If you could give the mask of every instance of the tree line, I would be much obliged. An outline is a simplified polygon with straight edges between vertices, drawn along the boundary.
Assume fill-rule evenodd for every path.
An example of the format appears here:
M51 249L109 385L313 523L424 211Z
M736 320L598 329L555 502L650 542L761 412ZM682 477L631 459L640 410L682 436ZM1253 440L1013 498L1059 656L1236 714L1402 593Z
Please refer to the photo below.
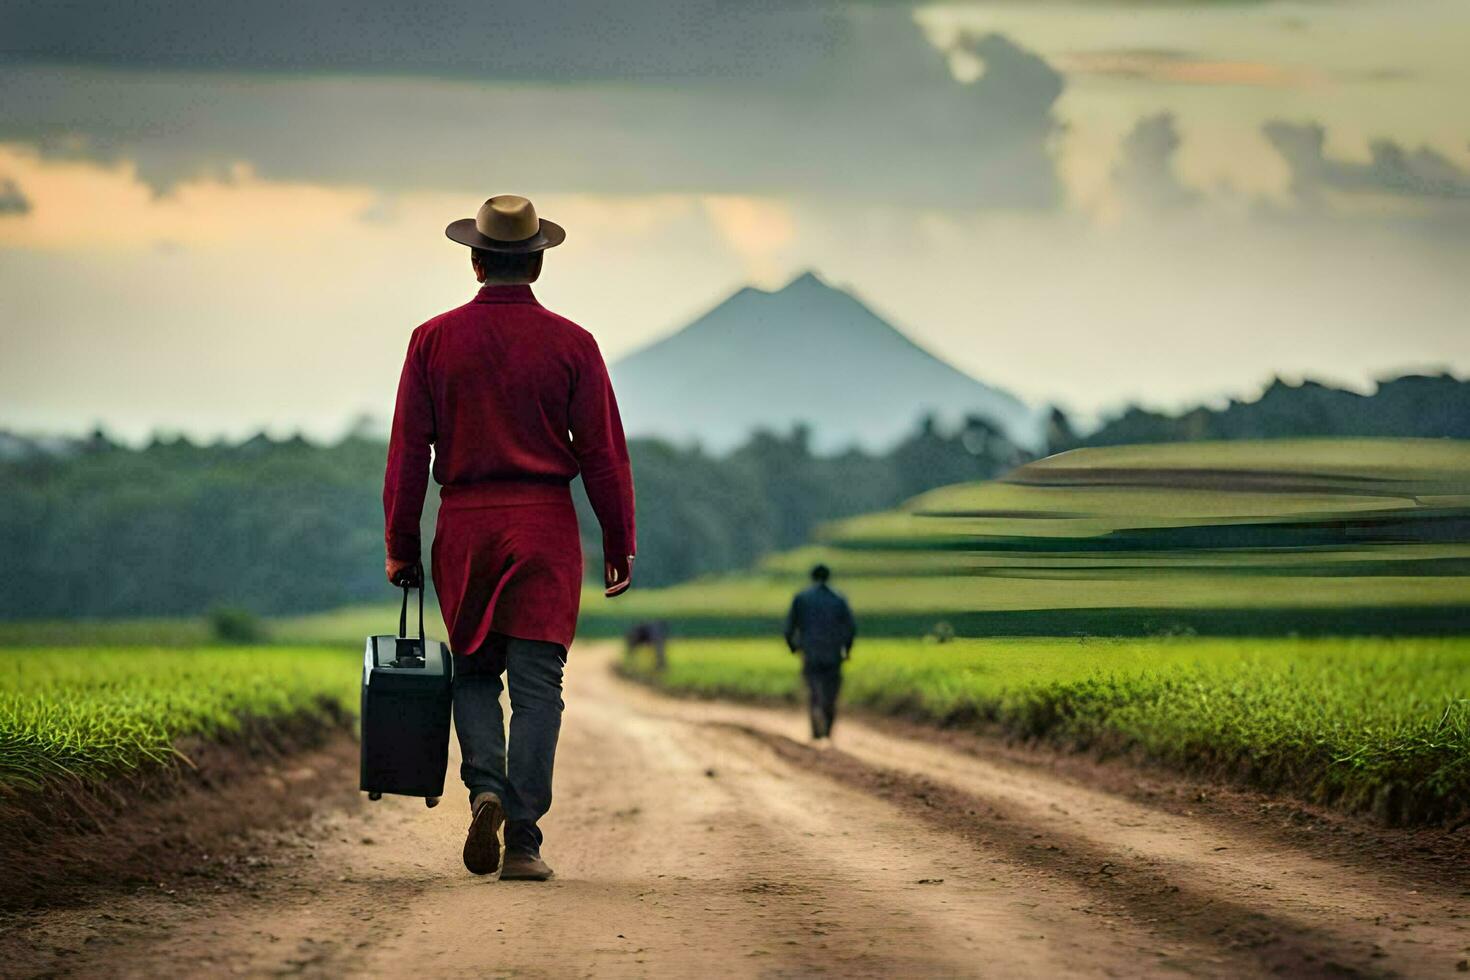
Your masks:
M1221 409L1201 406L1176 415L1131 406L1092 433L1076 435L1065 414L1053 411L1047 436L1050 452L1079 447L1205 440L1264 439L1294 437L1379 437L1470 438L1470 382L1445 373L1434 375L1407 375L1379 382L1374 391L1365 394L1308 380L1295 385L1276 378L1255 401L1232 400Z
M28 443L12 435L1 443L7 457L0 465L0 541L11 575L0 595L0 619L191 614L225 607L263 614L314 610L388 598L382 575L381 481L386 449L383 441L354 434L330 446L260 435L242 443L199 445L184 439L157 439L141 449L122 446L99 431L85 441ZM936 485L992 477L1023 457L999 431L977 417L948 430L927 419L890 452L816 455L807 429L756 433L744 446L724 457L647 438L630 441L639 508L638 584L661 586L713 572L749 567L763 555L802 543L820 521L888 507ZM575 492L590 572L601 568L600 535L580 487ZM431 492L424 520L428 542L437 512L437 496Z
M381 484L386 444L359 431L332 445L257 436L242 443L199 445L184 439L157 439L141 449L119 445L100 431L85 440L29 439L0 431L0 539L9 579L0 593L0 619L188 614L224 607L263 614L313 610L383 599ZM820 522L888 507L936 486L993 477L1030 457L985 420L975 416L949 428L925 417L904 441L880 454L854 449L835 455L815 454L809 429L756 433L739 449L721 456L652 439L630 440L638 500L639 544L636 582L650 587L753 566L763 555L804 543ZM1412 375L1384 382L1367 395L1315 383L1273 383L1259 399L1170 415L1132 407L1090 434L1077 435L1062 412L1053 412L1045 451L1109 444L1306 436L1397 436L1470 438L1470 383L1447 376ZM600 568L600 536L580 488L575 491L590 573ZM425 541L430 540L438 502L432 490L425 514Z

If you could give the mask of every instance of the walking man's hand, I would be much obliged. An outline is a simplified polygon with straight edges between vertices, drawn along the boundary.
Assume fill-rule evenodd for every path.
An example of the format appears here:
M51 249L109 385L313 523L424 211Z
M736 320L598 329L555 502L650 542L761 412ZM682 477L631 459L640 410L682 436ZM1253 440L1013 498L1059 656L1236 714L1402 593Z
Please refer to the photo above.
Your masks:
M627 590L631 584L631 572L634 556L628 555L625 562L605 561L605 596L611 598L621 594Z
M392 585L399 586L420 587L422 583L422 574L417 562L396 560L390 557L385 560L385 569L388 582Z

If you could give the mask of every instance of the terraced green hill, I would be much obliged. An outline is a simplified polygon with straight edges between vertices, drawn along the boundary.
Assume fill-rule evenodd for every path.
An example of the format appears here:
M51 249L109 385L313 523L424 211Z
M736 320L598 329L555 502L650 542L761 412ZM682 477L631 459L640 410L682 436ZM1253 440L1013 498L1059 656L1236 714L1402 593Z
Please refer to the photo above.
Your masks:
M916 497L897 510L853 518L824 527L813 545L770 558L756 573L688 583L668 590L635 590L614 604L587 597L583 633L610 635L641 619L667 618L685 635L731 635L772 631L812 563L827 562L870 635L916 636L946 622L960 634L1130 635L1194 631L1206 633L1470 633L1470 443L1452 440L1366 440L1354 439L1174 444L1075 450L1022 466L1001 480L947 487Z

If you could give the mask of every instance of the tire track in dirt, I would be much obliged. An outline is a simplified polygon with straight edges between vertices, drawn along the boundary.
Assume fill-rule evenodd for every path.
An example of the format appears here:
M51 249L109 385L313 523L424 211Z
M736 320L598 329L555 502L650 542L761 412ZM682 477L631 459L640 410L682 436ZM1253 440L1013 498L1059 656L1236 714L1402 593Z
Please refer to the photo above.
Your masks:
M1060 777L1043 767L999 762L857 723L843 722L836 751L817 751L801 739L802 723L796 712L714 702L676 701L651 695L648 709L699 718L705 725L723 725L764 743L794 763L881 796L929 824L958 834L982 851L1002 850L1016 861L1085 884L1100 908L1144 922L1164 935L1213 940L1227 953L1253 960L1258 970L1333 975L1450 975L1470 951L1470 891L1463 882L1426 881L1391 865L1343 864L1250 828L1170 813Z
M1092 891L1091 900L1075 911L1146 924L1155 934L1184 943L1215 944L1218 948L1212 960L1230 964L1233 975L1255 973L1348 976L1389 975L1382 966L1367 961L1353 966L1342 950L1365 940L1348 941L1326 929L1286 921L1270 913L1179 882L1187 878L1136 855L1098 846L1083 835L1037 830L1026 812L1004 807L926 778L868 766L839 751L820 752L784 737L741 726L730 727L768 745L780 756L822 774L867 790L910 813L917 820L958 836L977 851L1004 854L1015 863L1061 879L1070 879ZM1351 959L1361 961L1375 952L1359 950Z

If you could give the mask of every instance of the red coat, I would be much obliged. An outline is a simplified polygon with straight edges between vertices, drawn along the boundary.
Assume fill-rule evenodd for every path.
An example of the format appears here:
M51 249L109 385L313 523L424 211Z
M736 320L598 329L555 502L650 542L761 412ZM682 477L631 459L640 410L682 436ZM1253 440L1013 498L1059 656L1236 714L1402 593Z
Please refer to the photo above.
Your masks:
M420 561L420 521L433 448L433 476L443 489L432 557L432 574L454 653L476 652L490 632L569 645L574 635L582 575L582 558L569 482L579 473L602 528L604 559L624 568L635 551L634 496L629 457L614 394L598 347L590 332L540 306L527 285L484 286L472 302L430 320L413 331L399 385L385 474L384 497L387 554L396 560Z

